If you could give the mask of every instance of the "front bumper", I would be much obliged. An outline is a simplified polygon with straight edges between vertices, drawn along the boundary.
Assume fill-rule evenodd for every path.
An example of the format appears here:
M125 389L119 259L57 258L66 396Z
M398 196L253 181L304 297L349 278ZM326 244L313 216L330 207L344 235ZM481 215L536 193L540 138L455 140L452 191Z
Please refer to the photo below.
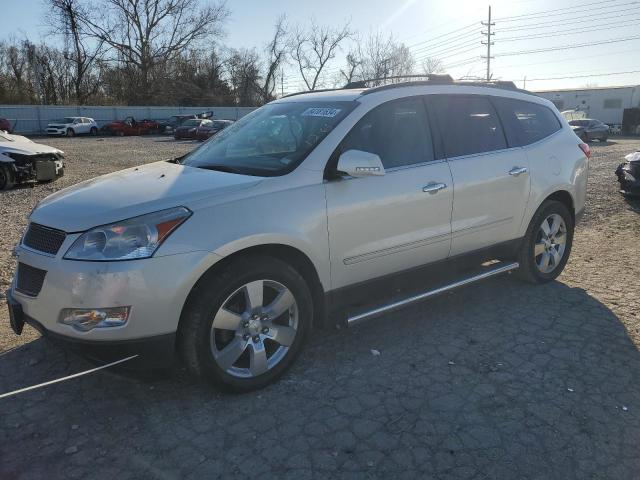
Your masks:
M10 309L10 318L11 326L16 334L20 334L25 323L30 325L38 331L43 337L64 348L72 351L98 363L109 363L129 357L137 355L137 357L124 364L122 368L131 369L167 368L173 364L175 356L175 333L131 340L113 341L96 341L77 338L58 334L47 329L38 321L24 314L20 303L15 300L10 290L7 294L7 303Z
M11 296L20 306L26 317L37 322L48 332L80 341L99 342L126 341L171 334L175 334L184 303L194 284L211 263L210 253L201 251L154 257L149 259L115 262L94 262L63 260L63 255L80 234L68 234L56 256L40 253L21 245L16 249L19 264L46 272L38 295L29 295L16 288L18 281L15 275L10 291ZM61 311L66 308L106 308L131 306L129 318L125 325L107 328L95 328L86 333L59 322Z
M49 135L66 135L66 129L60 128L47 128L45 132Z

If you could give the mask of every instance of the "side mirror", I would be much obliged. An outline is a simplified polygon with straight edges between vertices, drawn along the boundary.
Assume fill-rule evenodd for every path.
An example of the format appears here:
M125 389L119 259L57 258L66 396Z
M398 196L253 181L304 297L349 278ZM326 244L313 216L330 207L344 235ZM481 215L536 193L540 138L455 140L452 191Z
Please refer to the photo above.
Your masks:
M338 160L337 171L354 177L379 176L385 175L385 170L379 155L359 150L347 150L341 154Z

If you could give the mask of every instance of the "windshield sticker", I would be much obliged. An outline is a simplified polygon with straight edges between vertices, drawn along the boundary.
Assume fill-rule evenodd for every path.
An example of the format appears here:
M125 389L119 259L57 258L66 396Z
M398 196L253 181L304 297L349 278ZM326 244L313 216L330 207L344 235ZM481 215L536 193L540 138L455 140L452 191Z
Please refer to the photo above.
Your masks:
M323 108L317 107L315 108L309 108L302 113L302 116L320 117L331 118L336 117L340 113L341 109L333 108Z

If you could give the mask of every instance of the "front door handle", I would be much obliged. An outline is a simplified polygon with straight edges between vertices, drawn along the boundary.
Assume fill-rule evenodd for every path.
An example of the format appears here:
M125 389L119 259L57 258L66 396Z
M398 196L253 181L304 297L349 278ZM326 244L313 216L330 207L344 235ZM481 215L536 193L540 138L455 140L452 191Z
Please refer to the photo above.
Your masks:
M528 171L529 170L525 167L514 167L509 171L509 175L517 177L518 176L524 173L527 173Z
M434 194L446 188L447 186L446 184L442 183L436 183L432 182L422 188L423 192L431 194Z

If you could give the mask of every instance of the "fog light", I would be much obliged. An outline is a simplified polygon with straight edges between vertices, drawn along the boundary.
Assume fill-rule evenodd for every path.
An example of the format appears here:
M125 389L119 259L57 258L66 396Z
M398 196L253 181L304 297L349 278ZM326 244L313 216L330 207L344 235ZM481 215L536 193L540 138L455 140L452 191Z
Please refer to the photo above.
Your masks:
M89 331L95 328L105 328L122 326L127 322L129 315L130 307L112 307L114 308L92 309L63 309L61 313L59 322L66 325L69 325L78 330L83 331Z

